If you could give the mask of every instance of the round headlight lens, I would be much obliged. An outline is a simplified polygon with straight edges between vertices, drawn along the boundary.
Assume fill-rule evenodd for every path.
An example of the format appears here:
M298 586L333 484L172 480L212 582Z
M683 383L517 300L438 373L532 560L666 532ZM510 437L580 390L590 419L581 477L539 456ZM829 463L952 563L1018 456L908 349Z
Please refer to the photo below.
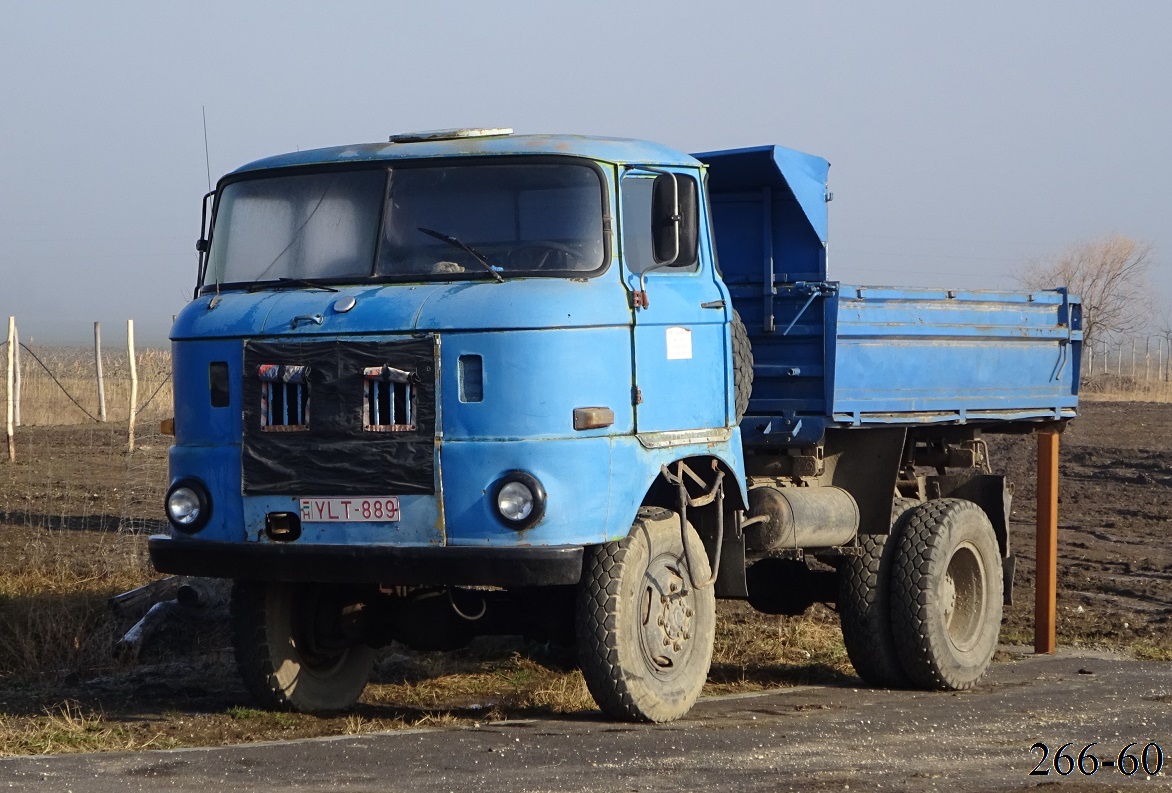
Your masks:
M532 514L536 499L529 487L518 481L511 481L501 487L497 495L497 504L500 514L508 520L519 522L524 520Z
M178 487L169 494L166 505L169 518L176 524L187 526L194 524L200 518L201 508L200 498L194 490L188 487Z

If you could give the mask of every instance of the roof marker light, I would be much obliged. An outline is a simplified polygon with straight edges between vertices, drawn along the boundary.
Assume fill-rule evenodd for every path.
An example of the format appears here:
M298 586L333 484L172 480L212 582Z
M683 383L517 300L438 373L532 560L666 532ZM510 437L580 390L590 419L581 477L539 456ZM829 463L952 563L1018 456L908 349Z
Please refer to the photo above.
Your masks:
M434 130L397 134L389 136L389 142L396 143L449 140L483 137L506 136L513 133L513 128L454 128L448 129Z

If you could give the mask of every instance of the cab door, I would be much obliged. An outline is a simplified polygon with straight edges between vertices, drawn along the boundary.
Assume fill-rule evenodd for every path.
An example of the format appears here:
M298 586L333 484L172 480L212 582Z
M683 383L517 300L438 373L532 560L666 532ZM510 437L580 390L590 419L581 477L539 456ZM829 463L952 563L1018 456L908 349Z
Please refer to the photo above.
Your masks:
M621 225L624 277L634 300L633 342L636 432L640 434L724 428L730 424L731 402L728 319L731 309L726 290L716 277L709 244L706 212L700 212L698 170L633 169L626 170L620 182ZM677 209L681 227L674 229L663 220Z

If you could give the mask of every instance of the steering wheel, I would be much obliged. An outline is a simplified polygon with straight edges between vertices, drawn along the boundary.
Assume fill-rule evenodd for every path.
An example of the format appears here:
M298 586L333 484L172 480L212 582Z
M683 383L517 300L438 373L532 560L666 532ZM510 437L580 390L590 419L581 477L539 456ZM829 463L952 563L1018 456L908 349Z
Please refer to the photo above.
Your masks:
M507 256L508 269L529 270L544 270L548 269L569 270L581 270L586 261L580 253L570 246L552 241L541 241L527 244L511 249Z

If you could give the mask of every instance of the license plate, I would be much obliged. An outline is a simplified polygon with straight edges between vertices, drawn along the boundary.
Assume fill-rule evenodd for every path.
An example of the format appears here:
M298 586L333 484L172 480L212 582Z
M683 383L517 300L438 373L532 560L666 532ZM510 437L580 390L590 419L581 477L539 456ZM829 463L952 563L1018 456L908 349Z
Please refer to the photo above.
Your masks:
M315 498L307 497L298 499L301 522L396 522L400 520L399 497L387 496L381 497Z

